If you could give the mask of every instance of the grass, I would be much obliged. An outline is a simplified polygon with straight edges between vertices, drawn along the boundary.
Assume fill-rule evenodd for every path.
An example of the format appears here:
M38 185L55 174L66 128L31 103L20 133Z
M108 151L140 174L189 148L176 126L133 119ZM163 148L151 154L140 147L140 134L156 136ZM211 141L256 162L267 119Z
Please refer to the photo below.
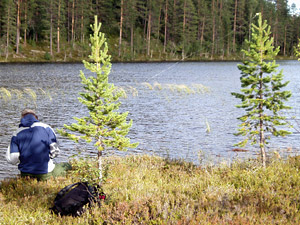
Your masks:
M72 172L65 178L59 178L41 182L22 178L4 180L1 185L0 200L0 224L148 224L300 224L300 172L300 157L295 157L285 161L281 160L274 160L264 169L255 161L236 162L229 166L225 165L201 167L185 162L167 160L153 156L130 156L122 157L105 158L108 166L108 177L103 187L108 197L103 203L101 208L94 207L79 218L55 216L49 210L58 191L65 186L77 180Z
M153 85L147 82L143 82L142 85L143 86L150 90L154 90L161 91L163 90L172 92L174 94L188 95L191 94L200 94L209 93L211 92L210 88L201 84L199 84L195 83L190 85L180 84L161 84L155 81Z

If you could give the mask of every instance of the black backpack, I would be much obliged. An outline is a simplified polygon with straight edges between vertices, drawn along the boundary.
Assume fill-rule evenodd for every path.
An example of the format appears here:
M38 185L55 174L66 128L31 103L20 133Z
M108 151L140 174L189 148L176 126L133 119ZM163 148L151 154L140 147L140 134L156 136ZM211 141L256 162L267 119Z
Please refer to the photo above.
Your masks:
M59 214L62 216L67 215L71 215L75 217L81 215L84 211L84 207L87 203L89 207L96 203L100 206L100 200L106 198L105 194L99 191L102 189L98 186L88 184L88 182L79 182L67 186L59 191L54 201L54 205L51 209L55 214Z

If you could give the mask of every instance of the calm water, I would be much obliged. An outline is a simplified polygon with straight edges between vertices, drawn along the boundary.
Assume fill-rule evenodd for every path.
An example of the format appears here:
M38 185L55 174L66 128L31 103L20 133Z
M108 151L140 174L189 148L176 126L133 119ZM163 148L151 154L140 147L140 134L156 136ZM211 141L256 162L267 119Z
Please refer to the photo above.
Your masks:
M256 154L255 150L244 153L236 153L231 151L240 138L234 136L239 122L236 118L243 114L243 110L234 107L240 102L229 93L240 90L240 72L237 68L237 62L181 62L179 63L117 63L113 64L110 81L127 91L127 98L122 100L121 111L130 111L129 116L134 122L129 135L133 142L140 142L138 148L132 149L125 153L109 151L105 155L118 154L153 154L165 157L180 158L196 163L203 161L219 162L224 160L229 161L237 158L252 157ZM5 153L12 134L19 123L21 110L26 106L35 108L39 115L41 121L49 124L55 129L62 128L63 124L73 122L72 116L82 116L86 114L86 109L77 101L78 93L81 89L79 71L83 70L88 75L82 64L0 64L0 86L11 90L31 88L38 95L36 100L28 95L18 100L16 93L11 100L0 99L0 179L18 174L16 167L8 164L5 160ZM300 75L299 77L300 61L279 61L280 68L284 70L285 79L292 81L287 88L293 91L293 97L288 104L295 107L288 113L289 117L295 116L299 117L300 109L299 95ZM280 151L280 153L293 155L298 154L299 133L295 132L286 138L273 138L269 151ZM82 151L86 155L96 155L92 145L76 144L57 135L62 150L61 155L57 158L57 162L65 161L78 150ZM183 92L183 87L194 90L195 93Z

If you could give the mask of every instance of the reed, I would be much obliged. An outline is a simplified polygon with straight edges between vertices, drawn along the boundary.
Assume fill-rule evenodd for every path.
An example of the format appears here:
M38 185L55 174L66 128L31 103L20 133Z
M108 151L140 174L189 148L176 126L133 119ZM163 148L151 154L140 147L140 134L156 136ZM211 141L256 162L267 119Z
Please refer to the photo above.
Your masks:
M210 133L211 131L210 125L207 119L205 119L206 127L206 133Z
M39 88L36 90L29 88L17 89L11 88L7 88L1 87L0 90L0 100L4 100L5 103L7 103L13 100L22 101L24 105L31 104L37 105L36 104L36 103L38 96L40 96L44 98L48 98L51 102L52 101L52 97L50 92L45 90L41 88Z
M1 87L0 90L0 99L4 99L5 102L11 99L12 96L11 91L10 91L7 89L3 87Z
M204 94L209 93L211 92L210 88L205 86L201 84L195 84L195 83L190 85L182 84L161 84L157 82L155 82L152 84L151 84L147 82L143 82L141 86L145 87L150 90L157 91L168 91L172 93L173 94L187 95L194 94Z

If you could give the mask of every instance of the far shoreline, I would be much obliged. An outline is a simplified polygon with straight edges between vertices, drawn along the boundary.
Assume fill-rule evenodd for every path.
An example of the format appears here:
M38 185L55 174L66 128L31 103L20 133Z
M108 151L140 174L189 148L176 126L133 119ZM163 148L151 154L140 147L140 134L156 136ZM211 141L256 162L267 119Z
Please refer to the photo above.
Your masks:
M194 59L189 59L181 60L177 59L171 60L166 60L153 59L149 60L111 60L112 64L117 63L169 63L173 63L194 62L203 62L207 63L212 62L210 63L217 62L241 62L245 59L198 59L200 60ZM81 61L85 59L71 60L65 60L67 61L59 60L31 60L23 60L25 59L19 60L15 60L17 59L5 61L0 59L0 64L78 64L83 62ZM286 61L299 60L295 57L278 57L274 60L279 61Z

